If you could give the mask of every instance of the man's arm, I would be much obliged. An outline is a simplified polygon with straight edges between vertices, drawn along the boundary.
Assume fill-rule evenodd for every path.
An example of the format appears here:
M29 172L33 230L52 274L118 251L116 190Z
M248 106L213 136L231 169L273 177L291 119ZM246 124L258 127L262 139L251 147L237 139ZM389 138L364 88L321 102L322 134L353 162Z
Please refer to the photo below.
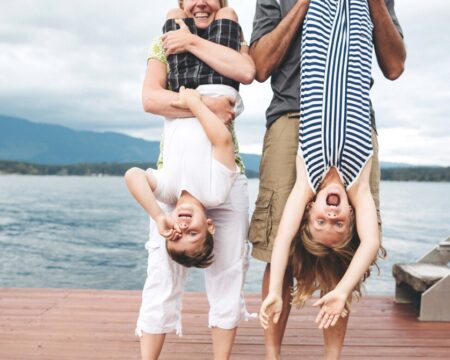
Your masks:
M385 77L391 80L395 80L403 73L405 60L406 60L406 51L402 37L396 27L390 14L385 0L369 0L369 5L372 19L374 26L374 43L378 64ZM390 6L394 7L393 0L388 0Z
M278 24L272 31L266 34L251 44L250 51L250 55L254 60L256 67L256 80L263 83L281 63L283 60L292 42L294 37L298 32L299 27L302 26L309 4L309 0L298 0L289 12Z

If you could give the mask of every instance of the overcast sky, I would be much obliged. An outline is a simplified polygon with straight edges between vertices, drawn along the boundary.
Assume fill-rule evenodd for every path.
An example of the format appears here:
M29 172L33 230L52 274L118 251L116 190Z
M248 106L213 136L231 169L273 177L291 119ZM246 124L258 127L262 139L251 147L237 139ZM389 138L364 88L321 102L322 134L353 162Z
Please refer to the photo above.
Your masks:
M151 39L160 34L165 13L177 1L71 0L0 0L0 114L23 117L36 122L58 124L81 130L114 131L154 140L160 139L162 119L143 113L140 100L141 86L146 64L146 56ZM405 74L398 80L391 82L383 78L375 62L373 69L376 82L372 92L379 132L380 158L385 161L443 165L450 166L450 64L450 0L396 0L396 11L404 31L408 55ZM247 109L236 124L241 151L260 153L265 127L265 110L271 98L270 83L256 83L240 88ZM229 0L230 5L237 10L246 38L250 39L255 0Z

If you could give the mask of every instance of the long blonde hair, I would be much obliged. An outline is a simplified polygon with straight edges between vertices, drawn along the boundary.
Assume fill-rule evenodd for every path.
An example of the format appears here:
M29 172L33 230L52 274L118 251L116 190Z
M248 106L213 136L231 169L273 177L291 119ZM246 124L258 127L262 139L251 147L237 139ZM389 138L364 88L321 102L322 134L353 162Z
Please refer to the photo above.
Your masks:
M293 298L292 305L303 306L307 299L317 290L324 294L334 289L342 278L347 270L354 255L360 244L360 240L356 230L355 221L352 222L348 237L343 243L335 247L328 247L314 240L311 234L308 223L309 219L309 211L306 207L304 216L302 220L299 232L300 238L294 243L291 254L292 256L293 272L296 279L296 283L292 293ZM370 269L368 269L361 280L354 288L352 294L347 301L345 308L348 312L350 309L352 298L360 298L362 294L361 289L363 281L370 276ZM379 253L379 257L384 257L387 252L381 247ZM377 266L375 258L373 265Z
M228 0L219 0L221 9L223 7L227 7L228 5ZM183 0L178 0L179 7L182 9L183 7Z

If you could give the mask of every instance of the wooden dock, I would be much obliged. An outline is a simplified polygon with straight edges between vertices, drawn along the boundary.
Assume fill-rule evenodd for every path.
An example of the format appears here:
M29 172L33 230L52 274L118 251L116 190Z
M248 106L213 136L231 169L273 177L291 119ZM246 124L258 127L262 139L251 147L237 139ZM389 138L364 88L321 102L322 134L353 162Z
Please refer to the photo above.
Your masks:
M82 359L140 359L138 338L134 337L134 326L140 302L140 291L73 290L63 289L16 289L0 288L0 360L20 360L43 359L47 360ZM409 359L413 358L430 359L450 359L450 322L420 322L416 320L416 311L409 305L396 305L389 297L367 297L354 306L342 359ZM167 336L161 359L181 360L186 359L212 359L212 350L210 334L207 325L207 297L201 293L186 293L184 298L183 337L179 338L172 334ZM322 334L313 323L317 310L309 306L302 310L293 310L290 317L283 347L283 359L321 359L323 348ZM240 325L233 351L232 359L240 360L251 359L264 359L263 332L255 319ZM259 294L247 295L249 311L256 311L260 307Z

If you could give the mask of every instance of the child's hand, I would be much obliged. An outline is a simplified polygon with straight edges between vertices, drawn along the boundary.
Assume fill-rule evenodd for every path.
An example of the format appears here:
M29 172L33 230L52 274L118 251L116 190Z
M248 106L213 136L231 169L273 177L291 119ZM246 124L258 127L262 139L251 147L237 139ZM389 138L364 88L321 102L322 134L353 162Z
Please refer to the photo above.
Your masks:
M176 229L172 220L169 216L165 215L160 215L162 216L158 217L155 221L157 225L159 233L167 240L169 241L173 241L177 239L177 237L181 236L181 233Z
M333 290L325 295L313 304L313 306L320 306L320 311L315 321L316 324L319 324L319 329L326 329L330 327L335 325L341 316L344 317L347 315L347 311L345 310L345 306L348 295L337 290Z
M283 302L281 297L272 293L269 293L262 303L260 310L259 317L261 325L266 331L269 326L269 321L271 317L274 324L278 322L281 314Z
M199 92L193 89L188 89L183 86L181 86L179 92L179 99L176 101L174 101L170 104L174 107L181 109L190 109L191 105L194 101L200 100L201 102L201 96Z

